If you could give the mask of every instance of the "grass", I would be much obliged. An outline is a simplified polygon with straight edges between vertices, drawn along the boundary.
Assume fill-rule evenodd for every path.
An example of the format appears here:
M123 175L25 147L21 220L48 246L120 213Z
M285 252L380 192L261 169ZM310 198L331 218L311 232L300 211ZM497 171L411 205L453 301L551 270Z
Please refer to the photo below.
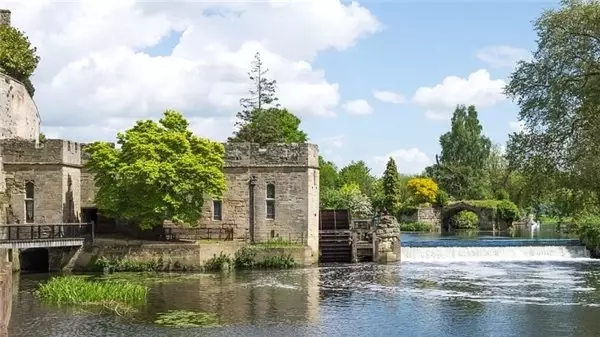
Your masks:
M49 303L60 305L73 305L97 309L104 311L111 311L121 315L137 311L146 304L146 298L148 291L148 287L139 284L114 280L102 281L92 280L88 278L73 276L62 276L52 278L48 281L41 284L37 290L36 293L41 299Z
M430 223L416 221L418 222L404 222L399 224L400 228L401 231L414 232L428 231L432 231L435 227Z

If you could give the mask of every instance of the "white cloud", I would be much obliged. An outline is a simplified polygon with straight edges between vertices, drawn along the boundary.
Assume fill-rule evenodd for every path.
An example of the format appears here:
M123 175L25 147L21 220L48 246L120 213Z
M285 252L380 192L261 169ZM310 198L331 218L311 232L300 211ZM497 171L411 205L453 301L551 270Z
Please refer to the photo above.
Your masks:
M338 148L338 149L343 147L345 143L345 136L343 135L335 135L337 136L325 137L318 141L319 147L328 148Z
M13 13L13 25L25 31L41 56L41 63L33 79L36 89L36 101L47 133L78 140L114 137L112 132L131 126L131 121L141 118L156 118L167 108L180 109L193 123L196 128L221 139L229 136L228 120L238 109L239 98L246 95L249 84L247 75L253 55L260 51L264 63L271 71L269 76L278 81L278 93L281 103L298 115L333 116L340 99L338 84L327 80L323 71L312 67L311 62L320 52L333 49L340 51L352 46L361 38L380 30L380 24L370 12L356 3L348 3L337 0L274 2L239 1L223 2L186 1L178 2L144 2L135 0L54 3L50 0L32 1L0 1L0 8L10 8ZM161 41L174 34L182 34L173 50L164 50ZM144 51L162 49L161 56L152 56ZM111 126L103 132L109 119Z
M486 69L481 69L472 73L466 78L462 78L455 76L447 76L441 83L431 87L421 87L417 89L412 99L414 103L425 108L426 118L434 120L444 120L450 118L457 104L472 104L479 108L483 108L491 106L502 101L506 98L503 93L505 82L501 79L492 80L489 73Z
M373 169L375 174L380 175L382 174L390 157L395 160L400 173L411 174L423 172L424 168L432 164L431 159L423 152L417 148L410 148L406 149L397 149L385 155L379 156L375 156L373 159Z
M373 113L373 109L369 103L365 100L363 99L360 99L356 100L350 100L343 104L343 108L350 114L355 115L369 115Z
M375 98L383 102L396 104L400 104L405 102L405 97L401 94L390 91L374 91L373 94Z
M497 68L511 68L515 67L516 63L521 60L526 60L532 58L532 53L526 50L527 49L518 48L506 45L497 45L495 46L490 46L477 51L475 56L480 60L487 63L490 67Z

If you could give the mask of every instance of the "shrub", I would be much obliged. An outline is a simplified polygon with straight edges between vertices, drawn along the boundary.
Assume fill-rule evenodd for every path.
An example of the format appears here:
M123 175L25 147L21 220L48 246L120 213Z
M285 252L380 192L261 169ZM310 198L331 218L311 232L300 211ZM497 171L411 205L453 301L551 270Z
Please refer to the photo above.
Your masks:
M443 190L439 190L436 196L435 204L438 206L443 207L447 206L449 202L450 199L448 194L444 191Z
M464 210L455 214L451 219L454 229L474 229L478 228L479 219L476 213L470 211Z
M416 222L410 222L400 223L400 230L403 231L419 232L420 231L432 231L434 227L433 224L426 222L418 221Z
M512 222L518 220L520 216L520 212L518 207L512 202L508 200L502 200L496 207L496 211L499 218L503 220L508 222Z
M33 92L33 87L28 80L38 66L39 60L39 56L37 56L37 49L31 46L29 39L25 34L12 26L4 25L0 25L0 72L4 73L20 81L25 83L30 94Z
M600 216L585 216L575 220L575 224L577 229L577 233L579 236L581 241L585 244L588 249L593 250L600 250Z
M500 190L495 191L495 198L498 200L507 200L509 199L509 195L507 191L503 189L498 189Z
M407 188L411 196L416 203L434 203L438 194L439 189L437 184L433 180L429 178L414 178L409 180L407 184Z

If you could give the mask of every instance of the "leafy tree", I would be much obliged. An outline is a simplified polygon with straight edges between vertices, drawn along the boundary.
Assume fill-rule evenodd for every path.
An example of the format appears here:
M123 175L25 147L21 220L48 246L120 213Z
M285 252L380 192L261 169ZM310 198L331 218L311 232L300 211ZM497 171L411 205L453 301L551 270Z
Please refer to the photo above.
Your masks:
M249 91L249 96L240 100L240 104L242 109L237 115L238 120L235 125L241 126L251 122L253 113L271 107L280 107L277 103L278 99L276 96L276 80L269 80L266 76L269 70L263 64L259 53L257 52L254 57L254 59L251 63L252 68L248 74L250 81L252 81L252 85Z
M358 184L347 184L342 186L339 190L328 189L322 201L322 208L327 209L345 209L349 210L353 218L367 218L373 215L370 199L360 191Z
M150 228L161 224L166 220L196 225L202 214L202 208L205 196L220 197L226 188L223 171L224 159L224 149L222 144L196 136L188 129L189 123L181 113L168 109L158 123L152 120L138 121L134 127L117 135L119 149L107 142L98 142L88 145L85 150L90 157L86 164L90 171L95 174L95 180L98 191L96 197L97 207L110 216L137 221L142 228Z
M478 119L478 114L474 106L458 105L454 112L451 123L451 130L440 137L441 153L435 165L426 168L426 174L436 180L444 190L457 199L485 199L490 195L489 177L485 168L490 154L491 141L482 134L482 127Z
M376 179L370 173L371 169L367 166L365 162L361 160L357 162L353 161L349 164L340 170L339 175L339 185L352 184L356 184L360 187L361 192L369 197L372 195L372 186Z
M321 156L319 156L319 165L320 171L319 175L320 179L320 189L321 191L329 189L335 189L338 185L338 171L336 166L333 162L327 161Z
M411 195L413 202L417 204L426 203L435 203L438 197L439 189L438 185L432 179L428 178L414 178L408 181L408 189Z
M545 11L534 23L537 34L537 48L531 60L521 61L510 77L505 93L520 106L519 119L524 122L527 132L510 135L508 155L511 167L521 172L527 181L533 180L540 195L537 199L547 199L552 191L558 187L586 191L597 200L597 194L600 189L600 147L600 120L597 116L600 102L600 1L562 1L560 8Z
M386 165L386 168L383 174L382 180L383 186L383 192L384 196L383 205L387 210L393 214L397 211L401 203L400 176L398 172L396 164L394 159L390 157Z
M0 72L4 73L26 84L26 87L32 97L34 92L33 86L28 78L33 74L37 67L40 59L37 53L37 48L32 46L27 36L19 30L9 25L0 25Z
M301 121L300 119L285 109L275 108L254 110L248 123L244 124L235 132L233 136L228 139L229 142L249 142L262 144L275 143L305 143L308 139L307 134L299 128Z

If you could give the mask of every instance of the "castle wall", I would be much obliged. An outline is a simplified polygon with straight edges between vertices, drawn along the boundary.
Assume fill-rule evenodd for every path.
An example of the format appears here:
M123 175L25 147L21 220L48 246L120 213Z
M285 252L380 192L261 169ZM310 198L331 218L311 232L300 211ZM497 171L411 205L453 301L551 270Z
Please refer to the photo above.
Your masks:
M0 146L2 150L4 170L6 177L6 193L9 199L7 223L25 223L25 184L31 181L34 185L34 223L53 223L76 222L80 219L80 200L81 192L80 173L81 161L80 144L74 142L62 140L48 140L36 145L35 141L12 139L0 140Z
M40 133L40 116L36 105L23 84L6 75L0 73L0 138L3 139L15 138L38 141Z
M259 242L276 237L308 244L314 252L318 252L318 217L319 199L318 146L311 144L270 144L260 148L258 144L240 143L225 144L225 172L227 189L222 198L222 220L213 220L213 200L205 200L201 225L208 227L233 227L237 237L251 236L252 232L250 226L250 181L253 176L257 179L254 191L255 202L254 207L254 241ZM275 184L275 219L267 219L267 184Z

